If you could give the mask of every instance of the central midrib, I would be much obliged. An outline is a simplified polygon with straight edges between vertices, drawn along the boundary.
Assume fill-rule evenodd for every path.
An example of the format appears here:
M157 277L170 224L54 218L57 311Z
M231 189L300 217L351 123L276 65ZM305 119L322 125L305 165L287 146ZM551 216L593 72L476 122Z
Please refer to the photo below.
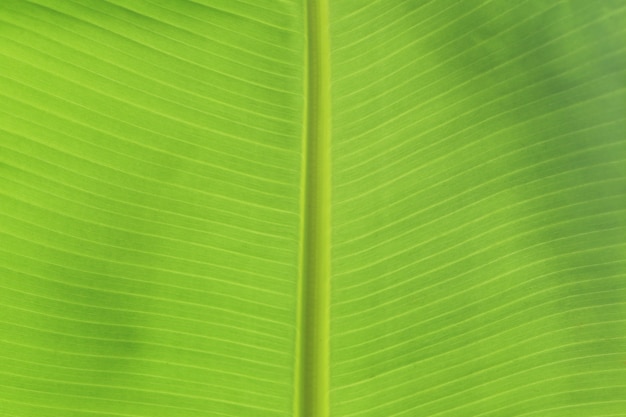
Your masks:
M329 417L329 340L330 314L330 255L331 175L330 150L331 140L330 119L330 50L328 16L328 0L308 0L306 10L307 40L306 45L305 96L306 100L305 123L303 135L303 171L302 214L302 232L300 284L299 336L297 354L294 416L299 417Z

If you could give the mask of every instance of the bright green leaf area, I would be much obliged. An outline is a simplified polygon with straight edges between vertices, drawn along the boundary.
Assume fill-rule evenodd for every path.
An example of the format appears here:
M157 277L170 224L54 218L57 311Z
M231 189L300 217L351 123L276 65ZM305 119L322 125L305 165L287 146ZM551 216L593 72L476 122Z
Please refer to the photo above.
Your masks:
M625 0L475 0L0 0L0 417L615 417L626 416L626 4Z

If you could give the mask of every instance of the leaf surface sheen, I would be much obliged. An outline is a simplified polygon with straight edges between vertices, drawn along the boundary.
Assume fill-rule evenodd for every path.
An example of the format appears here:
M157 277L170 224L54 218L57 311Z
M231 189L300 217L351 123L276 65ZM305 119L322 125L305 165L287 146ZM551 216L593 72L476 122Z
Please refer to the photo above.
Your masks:
M626 133L626 4L620 1L457 1L145 0L2 0L0 7L0 415L11 417L181 416L298 417L621 416L626 408L624 242Z

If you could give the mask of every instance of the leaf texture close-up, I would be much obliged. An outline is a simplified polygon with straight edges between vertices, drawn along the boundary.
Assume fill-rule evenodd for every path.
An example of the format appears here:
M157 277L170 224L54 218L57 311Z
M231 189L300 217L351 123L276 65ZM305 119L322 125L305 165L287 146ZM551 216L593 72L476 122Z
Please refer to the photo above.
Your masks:
M0 416L5 417L522 417L626 417L626 0L537 0L0 0Z

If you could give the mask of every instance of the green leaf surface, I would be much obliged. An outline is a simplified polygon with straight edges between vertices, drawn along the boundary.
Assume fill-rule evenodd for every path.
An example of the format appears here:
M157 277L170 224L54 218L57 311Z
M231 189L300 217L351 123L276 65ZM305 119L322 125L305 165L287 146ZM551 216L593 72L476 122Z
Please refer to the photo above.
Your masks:
M292 0L0 0L0 417L415 417L626 417L626 1Z

